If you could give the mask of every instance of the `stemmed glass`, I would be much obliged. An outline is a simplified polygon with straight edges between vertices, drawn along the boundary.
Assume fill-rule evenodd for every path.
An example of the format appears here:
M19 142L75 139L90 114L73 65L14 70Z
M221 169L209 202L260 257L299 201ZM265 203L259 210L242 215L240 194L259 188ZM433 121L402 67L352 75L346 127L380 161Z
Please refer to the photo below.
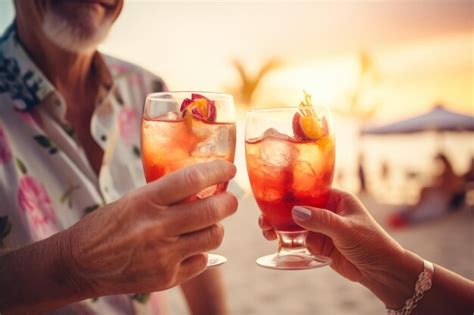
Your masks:
M306 249L306 239L308 232L293 222L291 214L292 208L296 205L319 207L324 207L327 202L333 178L335 159L335 142L332 119L328 108L312 106L310 96L306 95L306 101L299 107L251 110L247 113L245 144L247 169L253 193L259 207L265 218L277 233L279 245L277 253L261 257L256 261L258 265L273 269L284 269L291 270L317 268L330 264L331 260L327 257L313 255Z
M235 122L235 110L232 96L220 93L198 92L162 92L148 95L145 102L142 119L141 134L142 159L145 176L148 183L165 175L187 166L219 159L234 161L236 137ZM216 185L208 188L193 196L187 200L201 199L225 191L228 183ZM220 255L208 254L208 267L219 265L226 262L226 258Z

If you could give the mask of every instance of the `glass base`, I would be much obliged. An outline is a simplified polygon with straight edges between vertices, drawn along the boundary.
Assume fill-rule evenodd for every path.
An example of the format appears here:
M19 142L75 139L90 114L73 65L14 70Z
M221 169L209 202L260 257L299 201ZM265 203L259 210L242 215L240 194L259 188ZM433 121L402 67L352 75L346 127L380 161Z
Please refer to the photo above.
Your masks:
M223 256L215 254L207 254L208 258L207 268L214 267L216 267L223 264L227 262L227 258Z
M330 264L332 260L328 257L312 255L305 249L301 249L303 250L281 251L277 254L274 254L261 257L256 260L256 262L259 266L271 269L284 270L301 270L317 268L326 266Z
M317 268L326 266L330 264L331 260L329 257L314 255L310 253L306 247L306 238L308 234L308 231L303 230L301 231L276 231L279 243L279 248L276 254L261 257L256 261L259 266L271 269L286 270L300 270Z

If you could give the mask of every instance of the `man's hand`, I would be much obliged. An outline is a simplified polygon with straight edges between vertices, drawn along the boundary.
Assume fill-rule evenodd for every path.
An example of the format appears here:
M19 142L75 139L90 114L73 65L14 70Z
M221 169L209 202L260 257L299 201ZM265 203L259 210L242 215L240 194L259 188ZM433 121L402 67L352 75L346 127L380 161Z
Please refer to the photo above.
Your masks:
M70 250L65 260L72 272L72 282L93 292L94 296L155 291L167 289L191 278L205 270L207 262L206 252L218 247L223 239L223 229L218 223L237 210L237 200L232 194L224 193L188 203L181 202L207 187L229 181L235 174L236 170L233 164L223 161L216 161L186 168L164 177L128 194L118 201L90 214L70 229L67 234L67 246Z

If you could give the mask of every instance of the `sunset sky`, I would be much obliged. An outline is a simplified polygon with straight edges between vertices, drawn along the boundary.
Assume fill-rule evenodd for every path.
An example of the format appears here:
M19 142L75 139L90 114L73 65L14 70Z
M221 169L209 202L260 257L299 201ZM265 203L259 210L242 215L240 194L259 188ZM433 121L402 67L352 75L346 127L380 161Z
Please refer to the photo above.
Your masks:
M343 1L292 3L279 1L249 2L225 2L204 3L195 1L178 2L140 1L126 0L124 10L100 50L104 52L138 64L163 77L172 90L228 91L239 84L239 78L230 61L238 58L252 74L268 59L274 57L283 61L283 66L266 77L257 91L254 106L296 106L303 97L302 89L312 92L314 104L341 108L348 104L348 97L355 87L358 75L358 52L364 50L371 54L379 80L364 93L362 103L366 105L379 104L379 109L372 123L378 124L403 118L429 109L438 101L452 109L474 115L474 15L473 2L433 0L413 1ZM431 157L438 148L435 139L412 136L378 146L371 143L366 155L369 164L377 166L376 160L384 160L390 157L393 164L401 170L407 167L431 170ZM357 128L354 120L336 117L338 169L347 174L354 174L358 149ZM445 141L447 152L457 152L451 155L456 170L464 170L474 152L474 141L471 134ZM0 28L6 27L13 18L13 8L10 0L0 0ZM236 155L236 163L239 169L245 169L243 146L238 145ZM240 171L236 180L244 187L249 187L246 173ZM238 144L243 141L243 114L239 122ZM345 187L351 187L350 179Z
M102 51L137 63L162 76L172 90L224 90L237 84L239 76L229 62L235 58L241 60L251 71L255 71L267 58L276 57L284 62L283 67L267 76L257 92L255 106L296 105L301 97L301 89L311 90L316 103L331 106L345 106L348 95L355 86L358 71L357 54L362 49L367 50L373 57L379 80L364 96L366 104L381 104L377 118L384 120L404 116L427 109L436 102L441 102L453 109L474 114L473 89L474 58L473 5L468 1L343 1L300 3L269 1L259 3L243 2L199 3L195 1L180 2L134 1L129 0L106 42L102 46ZM11 1L0 0L0 27L4 28L11 21L13 14Z

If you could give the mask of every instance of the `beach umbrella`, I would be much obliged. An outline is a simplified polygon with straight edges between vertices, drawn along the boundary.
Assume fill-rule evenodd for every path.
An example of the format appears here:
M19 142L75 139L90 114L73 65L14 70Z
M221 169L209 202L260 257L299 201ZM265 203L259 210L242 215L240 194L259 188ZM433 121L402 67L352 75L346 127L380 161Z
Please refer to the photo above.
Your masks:
M380 126L373 127L369 127L362 129L362 135L378 135L401 134L406 134L430 131L443 132L448 132L474 131L474 116L459 113L448 110L442 106L438 105L428 112L417 116Z

